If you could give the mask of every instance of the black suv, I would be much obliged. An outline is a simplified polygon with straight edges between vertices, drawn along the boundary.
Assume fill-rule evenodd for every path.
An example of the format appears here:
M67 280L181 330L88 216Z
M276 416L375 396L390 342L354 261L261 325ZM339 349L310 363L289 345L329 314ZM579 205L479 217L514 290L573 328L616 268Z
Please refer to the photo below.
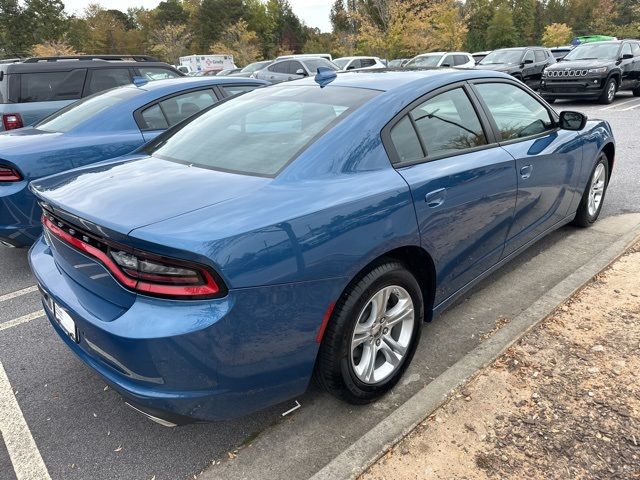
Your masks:
M476 69L500 71L507 73L522 81L534 90L539 88L544 69L557 62L551 52L547 48L539 47L519 47L517 48L507 48L495 50L488 54L477 64Z
M0 61L0 131L13 129L32 124L76 100L107 89L131 83L135 77L142 77L147 80L179 77L184 75L171 66L150 56L80 55L78 56L46 57L31 58L21 61L17 59Z
M617 90L631 90L634 96L640 96L640 42L635 40L621 40L589 43L578 46L565 56L561 62L545 70L540 92L547 101L552 102L559 98L570 99L582 98L587 99L596 99L603 104L609 104L614 101Z

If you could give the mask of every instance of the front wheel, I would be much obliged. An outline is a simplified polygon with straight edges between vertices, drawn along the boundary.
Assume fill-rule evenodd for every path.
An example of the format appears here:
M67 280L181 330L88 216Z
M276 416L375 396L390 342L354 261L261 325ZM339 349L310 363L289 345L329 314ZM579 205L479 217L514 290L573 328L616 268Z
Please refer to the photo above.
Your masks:
M602 208L608 183L609 173L607 157L604 153L601 153L595 166L580 203L573 223L577 226L582 227L587 227L593 224L597 219Z
M633 89L632 92L634 97L640 97L640 87Z
M314 375L319 384L335 396L354 404L364 404L378 399L396 384L410 363L418 344L424 313L421 290L415 278L400 262L388 261L374 268L348 288L336 305L320 347Z
M610 104L614 101L617 89L617 83L615 78L610 78L606 83L604 88L599 98L599 104Z

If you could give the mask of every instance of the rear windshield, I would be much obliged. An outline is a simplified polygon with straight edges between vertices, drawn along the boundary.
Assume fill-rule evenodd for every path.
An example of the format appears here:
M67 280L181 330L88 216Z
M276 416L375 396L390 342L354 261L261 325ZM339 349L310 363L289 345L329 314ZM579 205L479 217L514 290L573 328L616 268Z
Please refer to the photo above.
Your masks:
M267 89L258 89L227 101L199 116L157 144L151 144L149 153L160 158L212 169L262 176L274 176L291 161L320 134L380 92L373 90L342 87L329 87L322 89L316 86L275 86Z
M20 103L80 99L86 75L86 69L75 69L77 70L52 72L24 73L20 74L20 95L16 102Z
M123 87L95 94L65 107L36 124L35 128L43 131L64 133L70 130L104 110L129 99L139 94L140 90L130 87Z
M511 50L497 50L490 53L480 62L480 65L501 64L514 64L519 63L524 53L524 49L515 49Z

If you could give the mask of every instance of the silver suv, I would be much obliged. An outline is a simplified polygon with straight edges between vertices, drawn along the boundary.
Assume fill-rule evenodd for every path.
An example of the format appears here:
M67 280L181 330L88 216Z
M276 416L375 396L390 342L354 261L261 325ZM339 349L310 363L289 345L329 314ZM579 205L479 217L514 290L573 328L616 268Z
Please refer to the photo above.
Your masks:
M332 62L323 58L317 57L296 57L298 58L281 60L273 63L267 67L254 73L253 77L273 83L277 83L299 79L308 76L316 75L318 67L326 67L336 71L340 70L339 67Z

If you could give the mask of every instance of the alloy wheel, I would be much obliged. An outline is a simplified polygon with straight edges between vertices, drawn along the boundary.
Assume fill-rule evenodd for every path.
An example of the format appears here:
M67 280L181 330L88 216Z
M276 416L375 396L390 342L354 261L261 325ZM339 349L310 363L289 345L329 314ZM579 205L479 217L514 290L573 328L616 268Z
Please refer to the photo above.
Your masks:
M589 192L588 203L588 210L589 216L593 217L597 213L603 198L605 186L605 168L603 164L599 162L594 172Z
M381 289L371 297L362 310L355 326L350 346L351 367L359 380L366 384L373 384L383 381L394 373L401 365L411 343L414 330L415 312L412 298L404 288L396 285L391 285Z

